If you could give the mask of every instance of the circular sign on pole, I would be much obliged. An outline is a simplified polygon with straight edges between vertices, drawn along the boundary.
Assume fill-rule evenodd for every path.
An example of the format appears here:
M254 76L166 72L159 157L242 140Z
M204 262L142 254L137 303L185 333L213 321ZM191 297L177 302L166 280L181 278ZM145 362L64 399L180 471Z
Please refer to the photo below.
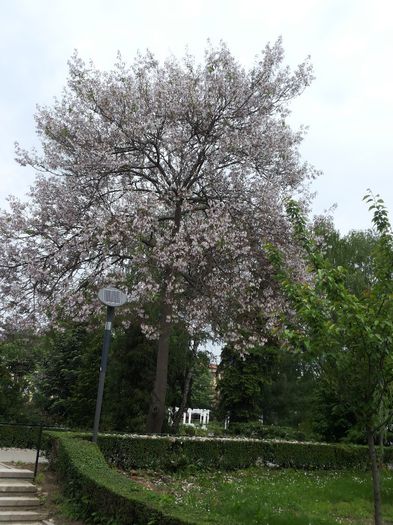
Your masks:
M99 290L98 295L99 298L102 303L107 306L116 307L123 305L127 302L127 295L121 291L113 287L106 287L108 288L103 288Z

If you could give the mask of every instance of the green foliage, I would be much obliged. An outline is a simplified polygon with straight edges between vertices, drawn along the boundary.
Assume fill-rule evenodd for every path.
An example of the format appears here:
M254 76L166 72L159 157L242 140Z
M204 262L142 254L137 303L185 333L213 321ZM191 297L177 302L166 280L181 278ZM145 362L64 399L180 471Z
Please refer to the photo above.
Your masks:
M373 222L377 235L371 258L372 276L371 283L364 279L363 288L353 291L348 284L347 271L342 267L333 267L307 232L305 219L297 203L292 201L288 203L287 211L293 225L295 235L303 247L311 270L312 280L300 283L293 279L286 267L282 255L270 246L267 251L276 270L278 280L297 316L297 320L288 322L282 334L289 345L302 348L318 359L321 371L320 377L328 386L334 397L354 418L353 430L367 438L373 483L375 525L382 524L379 466L375 449L375 439L378 434L383 434L393 418L393 235L383 200L368 193L365 198L373 213Z
M136 523L154 525L191 525L197 523L191 519L180 516L178 512L169 505L164 502L160 496L144 488L108 466L102 454L96 445L71 434L48 433L52 466L56 471L62 483L66 496L74 503L73 512L74 516L88 523L107 525L127 525L131 523Z
M219 394L219 413L221 417L229 416L230 420L229 428L235 423L246 423L263 418L263 423L269 425L280 425L297 427L309 425L311 406L311 398L315 384L315 375L310 365L301 354L280 349L277 344L263 347L250 349L243 356L236 351L227 347L223 349L219 372L218 390Z
M103 334L103 326L92 322L90 326L69 322L65 322L62 331L52 331L43 338L41 353L37 365L38 370L34 377L34 402L48 424L60 424L75 428L87 429L91 427L95 408ZM147 340L138 324L132 324L126 331L116 325L116 318L107 369L101 423L101 429L134 432L144 431L155 372L157 346L156 342ZM189 337L184 331L177 327L174 331L170 344L168 404L176 403L180 399L185 371L187 367Z
M209 423L207 429L208 430L208 434L209 436L220 437L224 437L225 433L224 425L223 423L213 419L212 421L210 418Z
M366 428L375 433L380 429L387 426L393 415L393 284L392 276L393 258L393 242L386 211L381 200L368 195L367 199L374 211L373 221L378 234L372 253L373 282L358 296L348 288L346 279L347 273L343 267L333 267L316 245L306 230L305 221L297 204L291 201L288 206L288 213L292 220L294 231L306 254L311 269L312 282L296 282L287 269L282 255L271 247L267 247L271 261L276 269L277 277L297 316L296 322L289 320L282 335L288 346L304 349L317 360L319 367L319 378L328 384L337 401L352 413L358 430L365 433Z
M182 398L182 394L186 376L189 369L192 364L193 357L190 346L191 344L190 338L186 331L179 325L174 325L171 334L169 356L168 379L168 388L166 398L166 406L169 407L179 406Z
M356 295L359 296L372 285L374 279L373 258L373 251L377 243L378 238L375 232L371 230L363 231L350 231L347 235L341 236L331 223L323 220L317 223L314 227L314 232L322 241L321 250L326 258L331 263L333 267L342 267L346 270L345 281L347 288Z
M190 401L189 406L193 408L207 409L211 409L214 401L215 392L212 380L212 376L209 368L210 360L210 356L204 352L198 352L196 356L193 368L193 379L191 385Z
M97 331L75 323L68 323L61 332L53 331L47 335L45 349L40 370L37 379L35 401L42 412L46 421L51 424L62 424L79 428L91 427L94 411L98 377L99 362L102 342L102 335Z
M233 436L241 436L259 439L275 439L301 441L315 441L318 439L315 435L290 427L271 425L265 425L259 422L250 422L246 423L238 423L230 424L226 433Z
M312 405L316 382L313 364L306 356L298 352L290 352L281 348L276 350L272 364L262 388L262 411L264 424L276 426L290 426L296 429L311 429Z
M374 283L374 270L373 253L378 243L378 237L375 231L352 231L342 237L331 222L324 219L320 219L314 227L314 232L318 237L320 246L325 258L335 267L342 266L345 270L345 286L360 299ZM361 443L365 442L364 432L355 428L356 418L351 407L344 403L335 389L329 382L319 380L312 386L315 394L312 404L312 412L313 428L317 430L323 440L336 442L341 440Z
M221 356L221 361L218 370L218 382L217 387L219 394L219 402L218 409L221 417L229 416L230 423L254 421L259 419L262 415L263 393L263 386L267 381L267 371L271 368L273 359L273 351L268 349L253 348L249 349L246 355L242 355L236 350L228 346L223 349Z
M32 449L36 448L38 440L39 434L39 427L27 426L22 426L0 425L0 447L11 448L27 448Z
M10 335L5 339L0 342L0 421L7 422L16 422L20 423L37 421L37 415L31 402L33 374L38 357L38 350L37 339L30 334L21 333Z
M132 324L126 331L117 333L113 339L108 365L101 428L106 429L136 432L144 431L146 423L146 417L148 410L151 390L154 379L156 352L156 343L145 338L139 326Z
M333 442L346 441L364 444L365 440L364 432L355 429L356 421L356 417L351 407L341 401L340 396L328 381L321 377L315 384L315 393L313 401L312 414L312 423L314 428L324 441Z
M289 442L285 441L265 441L253 439L246 439L180 438L116 435L99 435L99 446L107 460L120 469L129 470L137 468L170 471L189 467L231 470L266 463L273 463L282 467L291 467L313 469L329 469L366 468L368 463L367 448L363 446L354 445ZM393 457L393 449L387 449L387 460Z
M201 426L185 424L181 424L178 431L176 435L183 436L208 436L209 432L207 428L202 428Z
M102 429L118 430L125 432L144 432L146 425L146 420L156 369L157 347L156 341L148 340L143 334L139 325L133 324L124 332L118 331L113 341L108 367L103 410ZM170 340L170 345L168 375L168 387L166 399L166 403L168 407L179 406L184 385L185 376L192 363L192 356L190 350L190 337L182 326L177 325L173 328ZM197 371L196 375L197 383L191 385L191 391L189 397L195 393L202 400L205 394L203 380L198 379L203 376L206 360L198 354L196 365Z

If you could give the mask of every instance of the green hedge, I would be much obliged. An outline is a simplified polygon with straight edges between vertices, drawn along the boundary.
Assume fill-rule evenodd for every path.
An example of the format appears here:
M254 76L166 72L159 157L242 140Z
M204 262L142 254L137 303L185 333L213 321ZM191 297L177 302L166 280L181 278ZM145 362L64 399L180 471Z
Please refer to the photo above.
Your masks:
M37 445L38 438L39 434L39 427L32 427L0 425L0 447L13 448L27 448L34 449Z
M248 439L229 439L174 437L159 437L128 435L99 435L99 445L106 459L112 464L126 470L131 468L174 470L185 467L233 469L266 463L272 463L284 467L315 469L366 468L368 463L367 447L356 445L309 443ZM36 448L39 427L0 426L0 447ZM385 463L393 463L393 446L385 447ZM44 430L43 450L45 447L45 437L52 434ZM90 437L90 435L77 434L81 437Z
M138 468L144 469L173 470L190 466L203 468L224 469L229 470L270 463L283 467L289 467L309 469L341 469L368 468L368 452L366 447L356 445L290 442L280 441L267 441L247 439L227 439L146 436L128 435L100 435L98 441L100 448L108 462L121 469L128 470ZM386 449L387 461L393 461L393 448Z
M108 466L102 454L96 445L71 433L45 432L46 444L51 460L51 465L57 473L63 485L65 495L74 502L78 511L78 518L88 522L110 525L198 525L195 521L181 515L171 507L170 502L164 503L159 495L132 481Z

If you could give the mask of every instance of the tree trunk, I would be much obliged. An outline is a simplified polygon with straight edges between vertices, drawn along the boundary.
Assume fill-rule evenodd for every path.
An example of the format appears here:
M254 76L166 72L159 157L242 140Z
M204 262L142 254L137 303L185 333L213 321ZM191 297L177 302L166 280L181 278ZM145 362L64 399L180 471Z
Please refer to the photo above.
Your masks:
M191 381L193 374L193 368L191 364L191 368L188 370L183 387L182 397L180 405L173 418L172 429L172 433L177 433L181 420L183 413L187 407L187 403L188 397L190 390Z
M170 319L172 312L172 306L167 296L168 284L173 276L173 267L167 266L163 274L162 296L161 316L159 326L159 338L155 381L150 403L149 412L147 420L147 433L161 433L165 415L165 402L167 387L167 383L170 337L172 330L173 323ZM175 238L180 229L182 200L181 199L176 202L174 213L174 224L172 230L172 237Z
M187 372L183 387L182 396L181 402L178 410L175 414L173 418L172 429L173 433L177 433L181 420L184 411L187 407L187 402L190 390L191 382L194 370L195 361L198 347L199 345L199 340L194 338L193 345L191 351L191 361L189 369Z
M149 412L147 420L147 433L161 433L165 415L165 402L167 387L168 364L169 354L169 345L172 328L172 321L167 320L173 311L170 304L164 303L161 311L160 332L158 343L158 348L155 381L150 403Z
M372 478L373 484L374 506L374 521L375 525L383 525L382 516L381 500L380 479L380 475L379 466L377 460L376 451L373 433L371 429L367 429L367 438L368 442L369 456L371 464Z
M383 465L384 461L384 450L385 432L386 434L385 429L386 428L382 427L379 433L379 454L380 464Z

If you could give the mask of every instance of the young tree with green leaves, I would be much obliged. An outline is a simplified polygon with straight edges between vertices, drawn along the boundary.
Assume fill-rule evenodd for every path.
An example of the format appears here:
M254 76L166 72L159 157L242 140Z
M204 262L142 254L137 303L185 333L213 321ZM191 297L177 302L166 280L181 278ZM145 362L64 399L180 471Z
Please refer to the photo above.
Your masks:
M380 478L380 464L377 459L375 438L393 419L393 236L386 209L382 200L369 192L365 198L373 213L373 222L377 235L372 257L373 279L359 296L349 289L347 282L347 273L343 267L335 267L326 258L308 232L305 219L298 204L291 200L286 209L293 225L294 233L304 250L310 269L310 278L302 282L296 281L289 270L281 252L271 246L266 247L275 270L277 278L296 314L292 319L285 319L282 335L288 346L303 350L315 356L319 365L321 378L329 383L339 402L348 407L354 415L354 424L367 437L373 482L375 525L382 525Z
M313 230L326 258L336 267L341 265L346 271L345 283L348 289L359 297L368 289L374 280L373 263L373 252L377 238L377 234L373 229L363 230L352 230L346 234L341 234L334 226L332 218L328 217L320 217L314 223ZM317 378L313 389L312 418L314 430L326 441L335 442L343 440L352 442L365 443L365 435L354 427L355 418L350 408L341 403L336 393L332 390L327 382Z

